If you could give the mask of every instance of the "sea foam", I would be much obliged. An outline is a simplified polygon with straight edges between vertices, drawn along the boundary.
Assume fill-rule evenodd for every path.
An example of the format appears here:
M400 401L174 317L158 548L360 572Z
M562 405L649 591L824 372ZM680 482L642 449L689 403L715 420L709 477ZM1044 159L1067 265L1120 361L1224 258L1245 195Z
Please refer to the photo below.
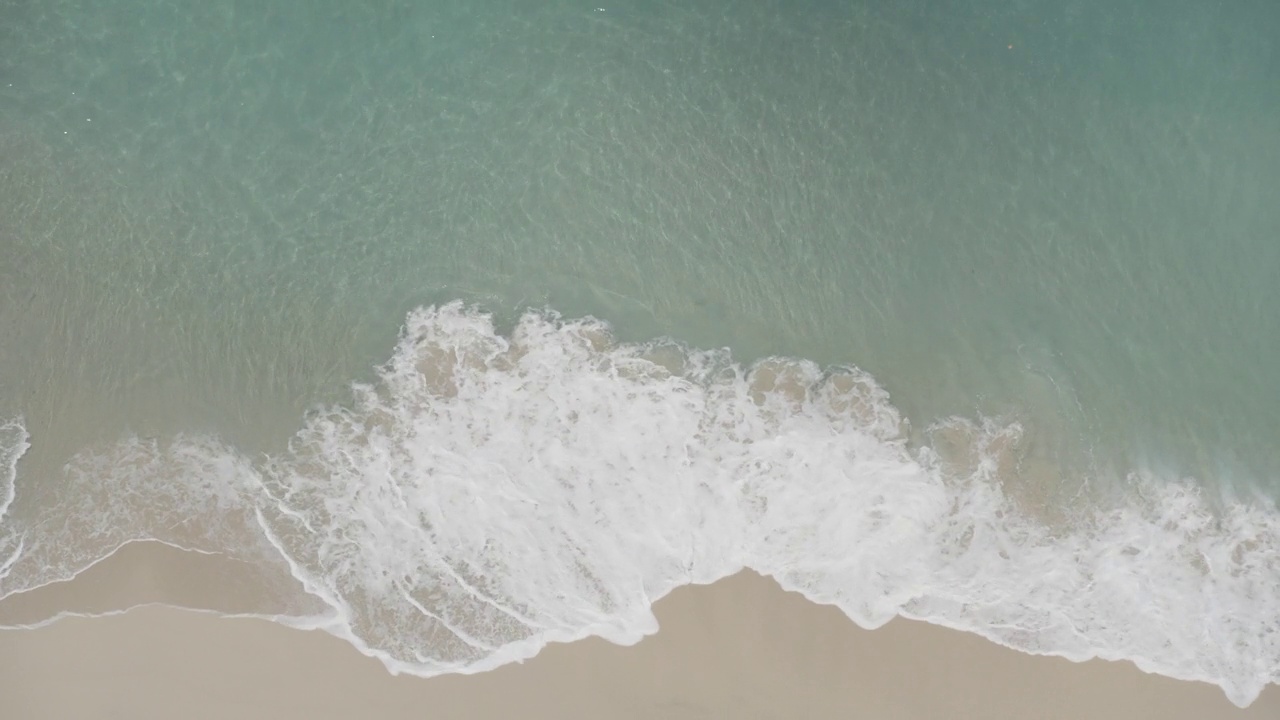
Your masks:
M29 435L21 418L13 418L0 422L0 522L1 524L15 496L15 486L17 463L29 447Z
M13 418L0 422L0 582L4 579L23 551L24 545L22 538L13 527L13 523L6 521L6 516L16 494L15 486L18 461L30 447L29 435L21 418Z
M657 629L650 605L677 586L711 582L748 566L872 629L899 615L971 631L1029 653L1131 660L1150 672L1217 683L1242 707L1280 676L1280 513L1262 502L1213 509L1193 483L1132 475L1130 495L1074 509L1068 521L1048 521L1014 499L1007 487L1030 467L1018 423L951 417L915 434L874 379L856 368L820 368L811 362L774 357L743 368L725 351L698 351L673 342L615 343L606 325L593 319L565 320L550 312L530 312L505 336L484 313L455 304L411 312L395 351L373 384L355 386L353 402L311 412L285 452L252 463L213 439L177 438L166 444L136 439L74 459L67 471L81 489L97 484L96 500L65 498L57 511L76 536L45 535L18 552L0 595L47 582L51 566L64 576L128 538L148 537L243 557L272 556L330 609L322 616L290 622L325 627L397 671L422 675L479 671L533 655L547 643L596 635L627 644Z

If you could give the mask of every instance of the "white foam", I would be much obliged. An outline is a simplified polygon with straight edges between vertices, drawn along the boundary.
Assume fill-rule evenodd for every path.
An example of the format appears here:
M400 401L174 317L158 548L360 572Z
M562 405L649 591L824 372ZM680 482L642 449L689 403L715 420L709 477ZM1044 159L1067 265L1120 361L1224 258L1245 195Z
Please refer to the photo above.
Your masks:
M6 521L6 515L16 496L16 479L18 462L30 446L29 435L21 418L14 418L0 422L0 581L4 580L25 550L25 541L20 532L13 527L14 523Z
M819 602L836 604L858 624L873 628L901 614L977 633L1026 652L1133 660L1146 671L1217 683L1242 707L1280 676L1280 516L1270 504L1231 504L1215 514L1193 484L1134 475L1132 496L1108 506L1077 508L1067 525L1023 513L1007 490L1020 475L1045 472L1019 451L1023 429L1018 424L953 418L923 432L930 445L910 446L906 423L873 378L854 368L822 370L807 361L774 359L741 368L725 352L691 351L674 343L614 344L602 322L526 314L509 338L496 333L490 317L454 304L415 311L376 384L356 387L354 403L309 415L287 452L254 465L212 439L184 438L166 445L134 440L106 453L95 451L71 466L74 487L124 487L86 505L73 489L56 513L101 538L167 532L174 543L245 554L243 533L271 549L332 613L289 621L334 632L396 671L422 675L479 671L534 654L547 643L597 635L626 644L656 630L651 603L679 585L711 582L748 566ZM44 538L14 563L15 571L49 562L52 539Z
M223 554L261 566L278 566L281 574L288 573L284 563L259 534L254 516L257 483L250 461L214 438L180 435L167 441L130 437L113 444L84 448L67 462L61 478L32 489L33 500L18 511L16 503L7 524L12 534L7 544L0 544L0 558L6 557L5 549L18 546L0 564L0 599L73 578L132 542L155 540L188 551Z
M260 518L304 580L339 608L355 641L396 670L424 674L478 670L530 655L547 642L596 634L627 643L654 629L650 603L678 585L712 581L748 565L819 602L835 603L862 626L875 627L901 614L972 631L1027 652L1133 659L1150 672L1220 683L1237 704L1247 704L1277 673L1280 645L1272 597L1280 597L1276 512L1271 508L1236 504L1215 517L1192 484L1134 478L1145 494L1066 529L1049 527L1020 512L1003 490L1001 473L1018 473L1017 425L951 420L968 438L968 462L947 462L934 448L909 448L903 420L871 377L854 369L823 372L805 361L773 360L742 369L722 353L691 352L672 345L612 345L602 323L526 315L509 339L496 334L489 318L455 305L415 312L378 385L358 388L356 405L315 414L295 439L290 457L278 458L262 475L270 499Z
M15 496L15 484L18 462L30 446L29 435L21 418L14 418L0 422L0 528Z

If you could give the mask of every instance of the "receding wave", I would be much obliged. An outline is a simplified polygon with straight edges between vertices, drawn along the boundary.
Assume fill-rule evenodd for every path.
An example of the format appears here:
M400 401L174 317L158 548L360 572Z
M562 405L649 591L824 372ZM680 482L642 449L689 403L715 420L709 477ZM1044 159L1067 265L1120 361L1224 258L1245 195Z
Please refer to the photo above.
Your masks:
M748 566L872 629L900 614L974 632L1016 649L1071 658L1131 659L1147 671L1216 683L1242 707L1280 676L1280 624L1273 603L1280 594L1280 513L1262 501L1211 507L1194 484L1133 474L1133 492L1052 520L1030 511L1008 489L1013 478L1032 470L1018 423L953 417L915 434L874 378L854 367L821 368L808 361L774 357L743 368L725 351L692 350L672 341L617 344L603 322L530 312L505 336L483 312L453 304L411 312L400 341L373 385L355 385L352 403L313 411L284 453L253 461L214 438L133 439L80 453L67 466L65 487L39 510L9 518L0 595L20 592L75 574L125 542L148 538L284 568L327 608L306 620L347 639L394 671L425 675L479 671L533 655L547 643L596 635L627 644L656 629L651 603L680 585L712 582ZM0 447L13 467L26 437L6 424Z

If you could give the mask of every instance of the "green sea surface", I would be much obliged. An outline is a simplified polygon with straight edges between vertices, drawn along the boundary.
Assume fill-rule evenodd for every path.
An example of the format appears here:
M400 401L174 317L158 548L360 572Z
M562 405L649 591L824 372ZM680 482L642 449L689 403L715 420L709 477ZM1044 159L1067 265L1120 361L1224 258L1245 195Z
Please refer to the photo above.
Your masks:
M945 416L1015 418L1027 427L1036 452L1061 470L1052 482L1120 481L1135 468L1229 492L1280 493L1280 4L1253 0L884 2L399 2L395 0L234 1L0 0L0 417L22 416L33 439L29 467L59 463L84 444L185 430L211 431L249 452L282 446L312 404L337 400L387 358L408 310L463 298L512 323L527 306L603 318L626 340L670 336L695 347L728 347L743 361L776 354L861 367L879 380L918 430Z

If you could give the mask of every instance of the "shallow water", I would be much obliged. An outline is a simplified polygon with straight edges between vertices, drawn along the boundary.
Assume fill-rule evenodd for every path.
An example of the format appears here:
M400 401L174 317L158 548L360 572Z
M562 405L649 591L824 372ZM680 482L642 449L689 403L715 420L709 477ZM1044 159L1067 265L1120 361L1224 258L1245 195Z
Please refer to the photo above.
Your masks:
M1280 13L1270 3L865 3L670 4L313 2L304 8L232 2L0 2L0 421L0 467L17 467L0 500L0 595L68 576L127 540L148 537L288 568L335 612L329 628L399 665L442 671L529 654L548 639L599 631L619 639L646 629L649 598L748 564L874 625L898 611L973 630L1030 651L1133 657L1164 673L1219 681L1244 698L1276 659L1274 498L1280 490L1280 326L1280 205L1269 200L1280 181ZM550 558L538 578L518 577L520 547L533 540ZM579 348L582 324L545 315L603 319L614 339ZM1118 638L1112 627L1154 601L1161 609L1146 629ZM826 393L855 377L858 410ZM469 378L478 404L459 407L458 372ZM1045 567L1063 568L1052 579L1006 596ZM478 365L451 366L458 348L479 348ZM515 370L504 343L543 363ZM1177 635L1188 622L1222 627L1199 638ZM440 507L469 519L441 530ZM601 528L622 538L596 554Z

